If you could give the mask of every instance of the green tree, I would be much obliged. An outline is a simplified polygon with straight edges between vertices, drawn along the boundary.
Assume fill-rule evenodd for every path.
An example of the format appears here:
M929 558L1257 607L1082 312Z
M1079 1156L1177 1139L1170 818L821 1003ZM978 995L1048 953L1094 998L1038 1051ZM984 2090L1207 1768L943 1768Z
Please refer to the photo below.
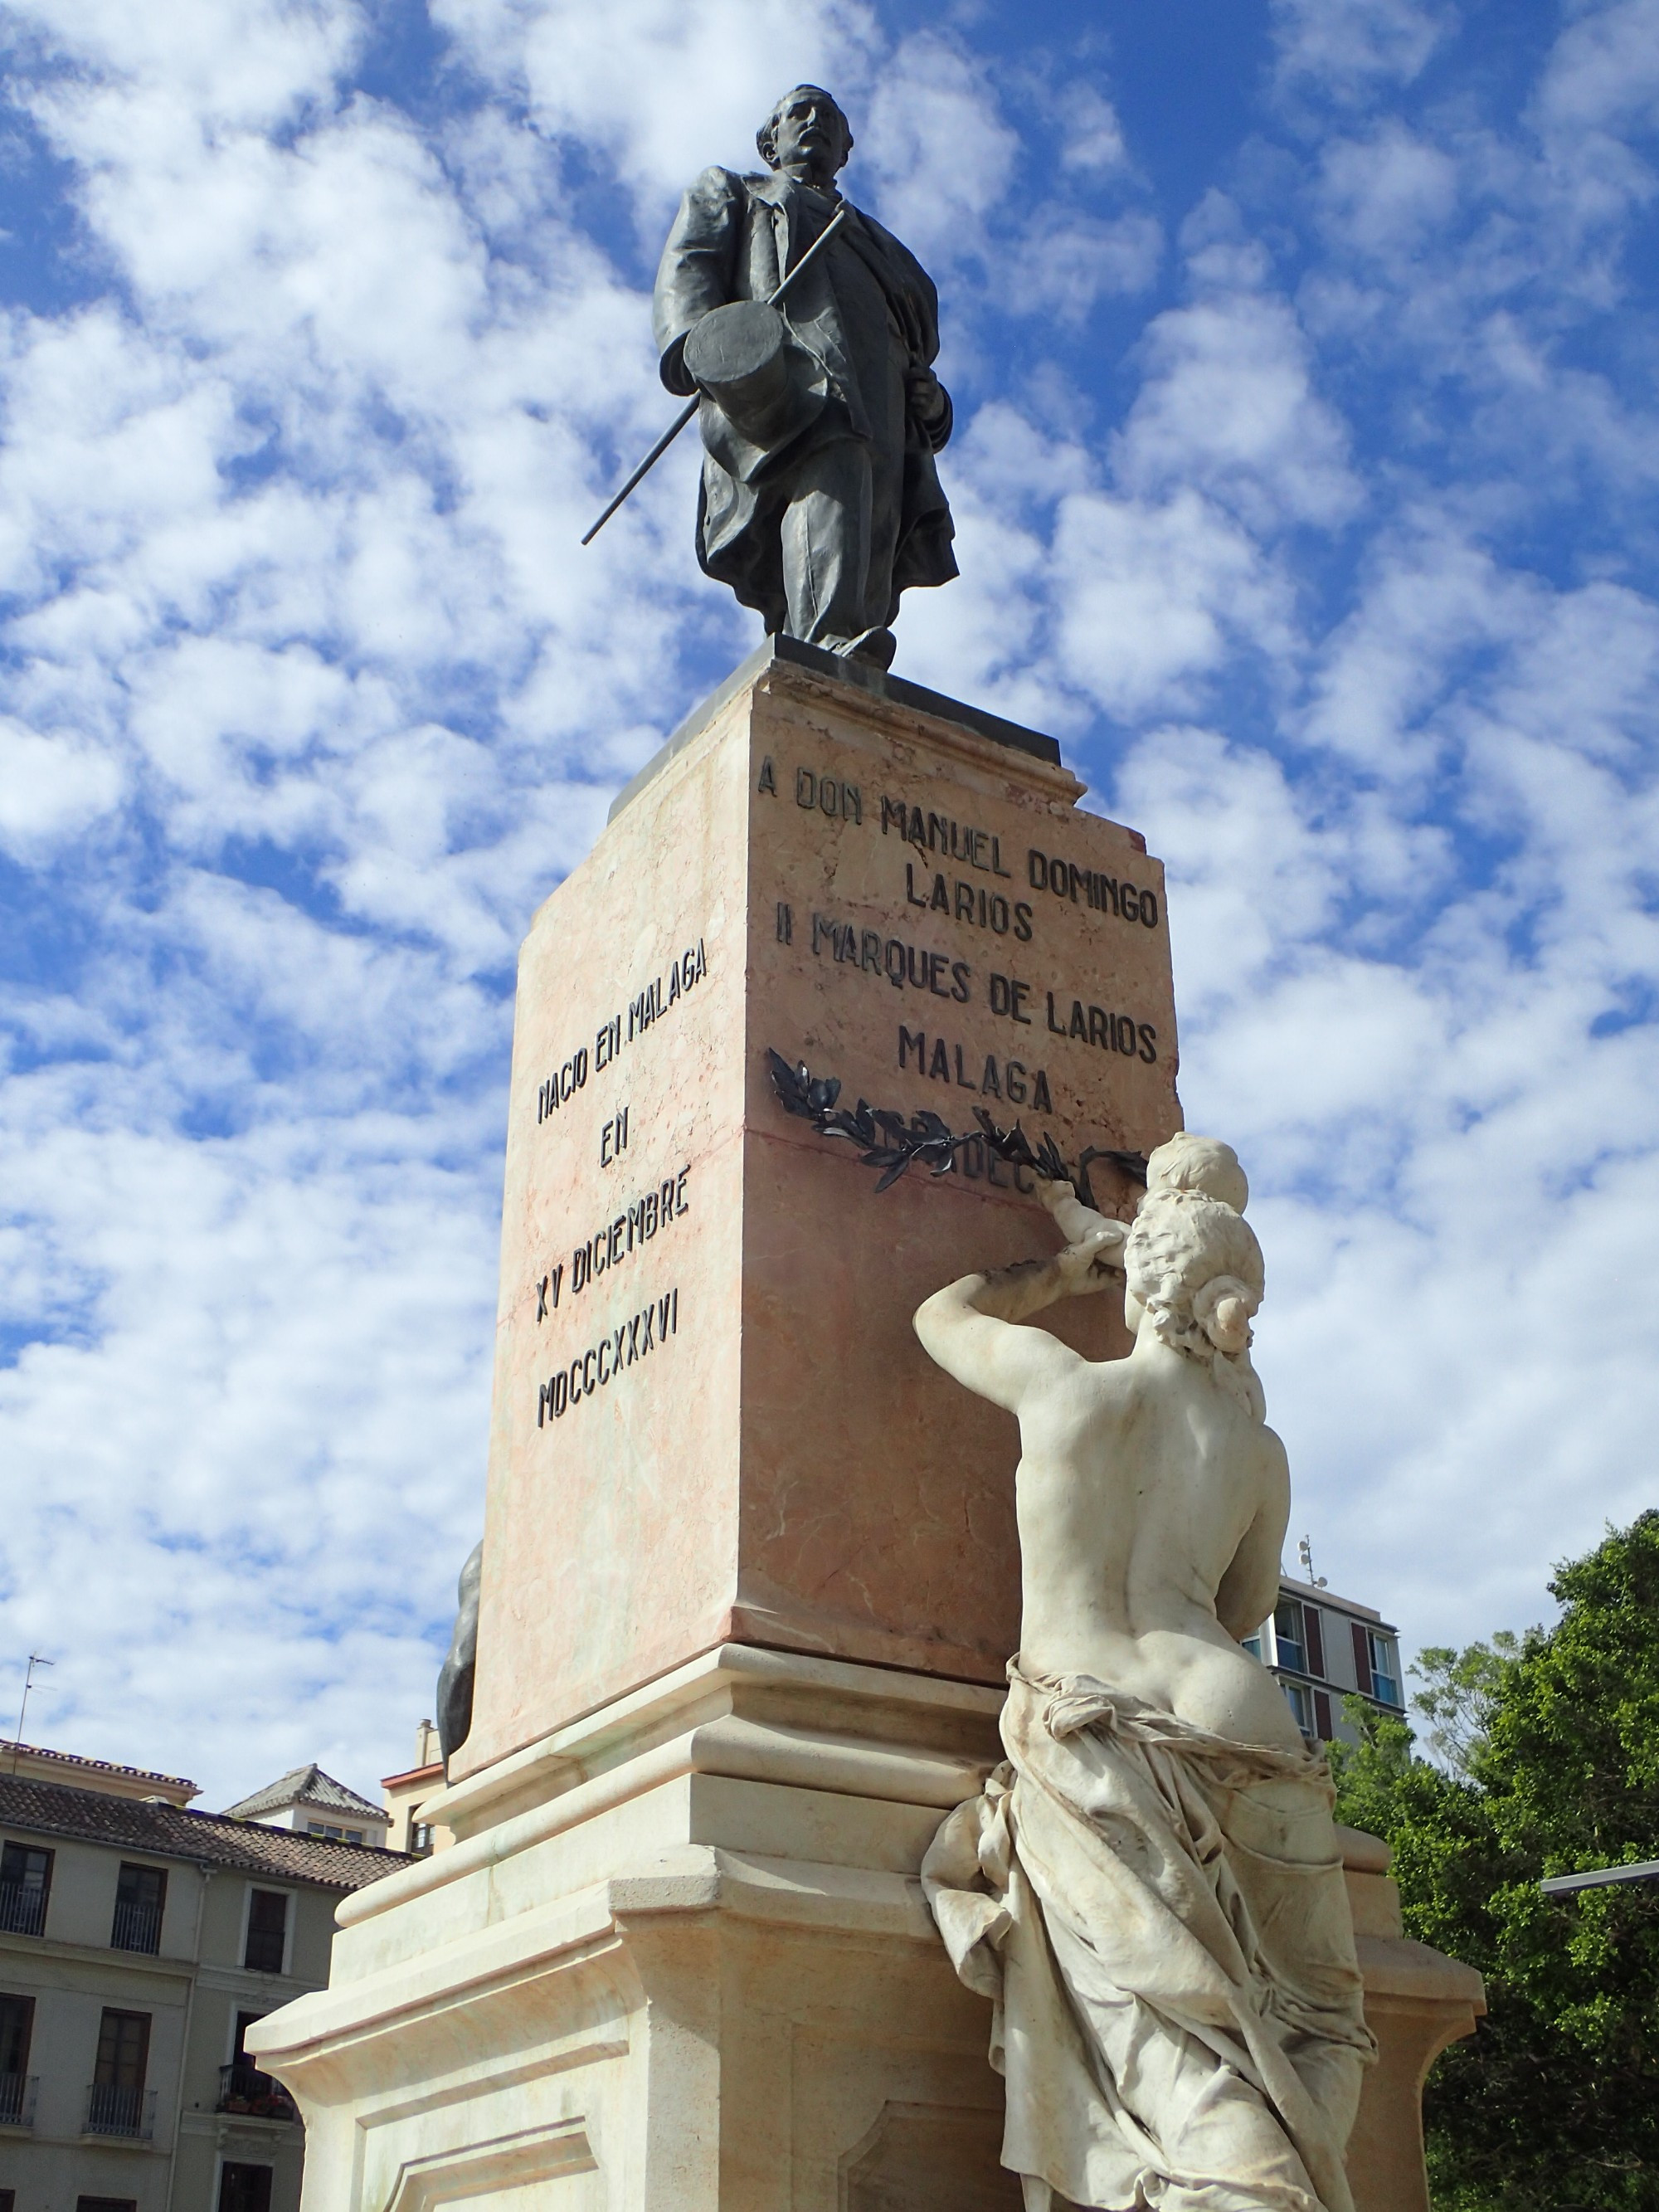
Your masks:
M1521 1642L1511 1632L1499 1631L1486 1643L1478 1643L1459 1651L1449 1647L1425 1647L1409 1672L1425 1685L1413 1698L1417 1712L1434 1723L1428 1738L1432 1747L1455 1771L1466 1776L1487 1739L1495 1692L1501 1680L1504 1662L1518 1656Z
M1549 1899L1537 1889L1540 1876L1659 1858L1659 1512L1649 1512L1583 1559L1561 1567L1550 1587L1564 1608L1556 1627L1423 1657L1430 1689L1419 1701L1445 1766L1414 1757L1410 1729L1352 1700L1364 1737L1357 1750L1334 1747L1340 1818L1390 1841L1409 1934L1475 1965L1486 1977L1489 2013L1475 2037L1451 2048L1431 2075L1424 2108L1436 2207L1448 2212L1659 2212L1659 1884L1623 1885Z

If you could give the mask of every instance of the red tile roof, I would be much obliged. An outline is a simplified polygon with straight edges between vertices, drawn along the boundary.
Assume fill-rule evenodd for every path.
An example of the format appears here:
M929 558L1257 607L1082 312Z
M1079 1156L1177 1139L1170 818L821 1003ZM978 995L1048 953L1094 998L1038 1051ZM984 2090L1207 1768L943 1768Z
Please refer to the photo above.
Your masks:
M342 1891L355 1891L415 1861L406 1853L307 1837L295 1832L190 1810L0 1774L0 1827L143 1851L149 1856L206 1863Z
M199 1786L187 1778L177 1777L17 1741L0 1739L0 1768L3 1768L13 1753L32 1759L64 1763L68 1766L92 1770L137 1781L155 1782L198 1796Z
M324 1771L314 1762L290 1771L225 1810L228 1817L253 1818L298 1806L385 1823L387 1816L383 1807L364 1798Z

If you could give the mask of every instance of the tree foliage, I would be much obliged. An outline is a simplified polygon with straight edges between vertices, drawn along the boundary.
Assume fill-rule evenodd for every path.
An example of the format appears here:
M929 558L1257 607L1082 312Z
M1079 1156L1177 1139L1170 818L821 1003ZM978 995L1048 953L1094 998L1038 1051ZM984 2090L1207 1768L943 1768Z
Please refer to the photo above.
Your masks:
M1659 1883L1625 1884L1551 1899L1539 1892L1540 1877L1659 1858L1659 1512L1650 1512L1559 1572L1550 1587L1565 1610L1555 1628L1423 1656L1429 1689L1418 1699L1444 1766L1413 1757L1411 1729L1352 1701L1364 1738L1357 1750L1334 1747L1340 1818L1389 1840L1408 1933L1475 1966L1486 1978L1489 2013L1475 2037L1452 2047L1434 2069L1425 2099L1437 2212L1659 2212Z

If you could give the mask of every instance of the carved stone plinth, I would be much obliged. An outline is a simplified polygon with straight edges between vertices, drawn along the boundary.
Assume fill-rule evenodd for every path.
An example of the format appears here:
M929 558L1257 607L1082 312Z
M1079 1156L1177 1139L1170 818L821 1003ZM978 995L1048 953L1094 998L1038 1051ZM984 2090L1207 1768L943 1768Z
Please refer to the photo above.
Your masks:
M1135 833L1087 812L1052 743L890 680L854 682L806 648L776 647L747 664L628 792L595 849L538 913L520 957L474 1720L445 1794L422 1808L459 1840L343 1906L330 1989L257 2023L247 2048L294 2090L307 2119L306 2212L417 2212L459 2203L546 2212L1020 2212L1019 2183L999 2166L1002 2084L987 2062L988 2006L959 1984L924 1903L917 1870L944 1812L976 1793L1000 1752L995 1725L1019 1610L1012 1419L974 1402L930 1364L910 1328L913 1309L951 1275L1052 1249L1052 1231L1014 1171L978 1144L938 1180L916 1169L883 1195L854 1150L783 1111L767 1073L769 1046L878 1107L971 1129L975 1107L1060 1150L1149 1152L1180 1124L1163 872ZM1381 1870L1356 1872L1387 2059L1362 2116L1361 2212L1421 2212L1415 2087L1428 2051L1471 2023L1479 1992L1399 1937ZM1094 1297L1055 1316L1057 1331L1094 1358L1127 1348L1111 1301ZM1095 1196L1127 1215L1133 1184L1102 1161Z
M1341 1832L1359 1961L1364 1977L1366 2019L1379 2043L1379 2063L1368 2075L1346 2160L1358 2212L1429 2212L1421 2120L1421 2090L1431 2062L1449 2044L1473 2033L1486 2008L1482 1980L1476 1970L1404 1936L1397 1886L1389 1874L1389 1850L1379 1839L1346 1828Z
M944 1808L973 1790L995 1751L996 1692L972 1686L728 1644L451 1791L443 1818L461 1838L453 1849L375 1887L337 1938L331 1990L258 2024L260 2060L292 2084L307 2118L307 2212L408 2212L465 2199L538 2212L558 2203L611 2212L908 2212L912 2206L1019 2208L1018 2184L997 2167L1000 2083L986 2062L987 2008L957 1983L930 1920L915 1872Z
M457 1846L362 1893L343 1906L331 1988L257 2024L249 2046L295 2091L307 2119L306 2212L414 2212L464 2201L536 2212L1020 2212L1018 2182L998 2165L1002 2083L986 2061L990 2007L957 1981L923 1901L916 1869L944 1809L974 1791L996 1756L997 1692L918 1675L727 1644L452 1790L444 1807ZM1474 2025L1480 1978L1401 1936L1385 1853L1371 1838L1347 1837L1369 2016L1383 2052L1369 2080L1349 2165L1360 2212L1425 2212L1418 2088L1431 2053Z

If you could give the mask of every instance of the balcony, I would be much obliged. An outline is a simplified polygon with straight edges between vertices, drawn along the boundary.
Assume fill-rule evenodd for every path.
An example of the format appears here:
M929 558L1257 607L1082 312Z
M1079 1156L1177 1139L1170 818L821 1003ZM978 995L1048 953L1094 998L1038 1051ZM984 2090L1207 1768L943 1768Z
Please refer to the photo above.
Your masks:
M96 2084L89 2086L84 2131L85 2135L149 2142L153 2136L157 2092L111 2084Z
M43 1934L46 1907L46 1889L27 1884L0 1883L0 1932L38 1936Z
M217 2110L223 2113L298 2123L300 2116L291 2096L281 2082L243 2060L221 2068Z
M33 2128L38 2078L15 2074L0 2074L0 2127L27 2130Z
M153 1905L118 1903L115 1906L110 1948L126 1952L154 1954L158 1953L161 1921L161 1907Z

